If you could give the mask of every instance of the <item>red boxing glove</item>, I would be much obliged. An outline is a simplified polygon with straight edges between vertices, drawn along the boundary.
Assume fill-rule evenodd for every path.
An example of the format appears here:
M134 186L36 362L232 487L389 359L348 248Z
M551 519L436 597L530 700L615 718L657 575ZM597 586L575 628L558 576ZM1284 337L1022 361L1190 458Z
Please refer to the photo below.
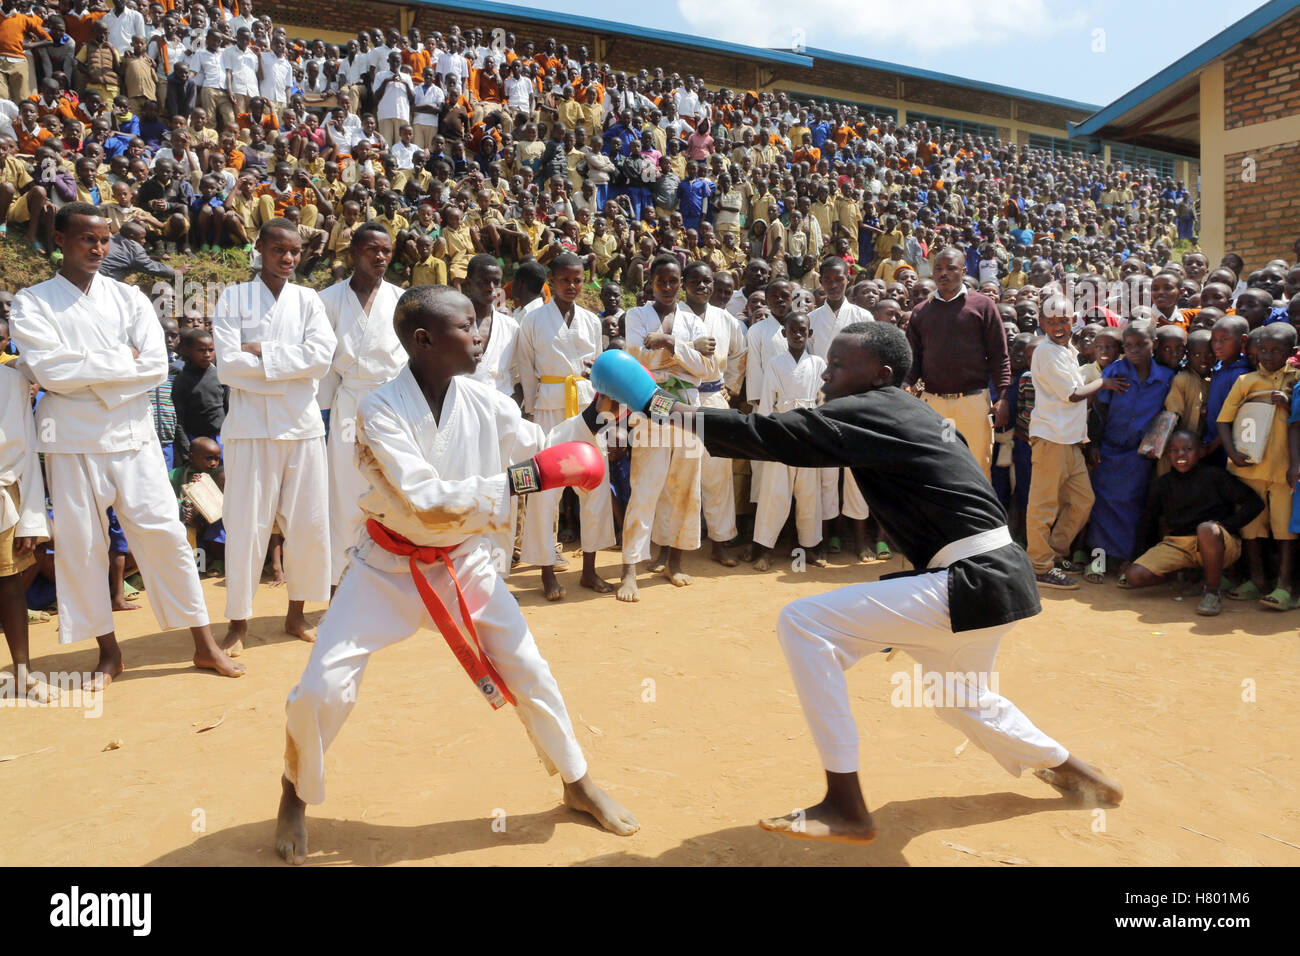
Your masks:
M559 487L572 486L590 492L600 487L604 481L605 463L601 453L593 444L572 440L544 450L528 461L510 466L508 472L512 495L523 495Z

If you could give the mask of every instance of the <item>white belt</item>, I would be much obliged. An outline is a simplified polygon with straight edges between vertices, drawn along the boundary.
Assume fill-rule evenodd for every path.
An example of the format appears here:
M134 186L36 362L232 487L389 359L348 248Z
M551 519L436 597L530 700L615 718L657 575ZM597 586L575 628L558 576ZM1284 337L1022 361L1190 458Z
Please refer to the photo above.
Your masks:
M936 569L946 568L955 562L993 551L1010 544L1013 540L1007 527L1002 526L998 528L978 533L949 543L937 552L926 567Z

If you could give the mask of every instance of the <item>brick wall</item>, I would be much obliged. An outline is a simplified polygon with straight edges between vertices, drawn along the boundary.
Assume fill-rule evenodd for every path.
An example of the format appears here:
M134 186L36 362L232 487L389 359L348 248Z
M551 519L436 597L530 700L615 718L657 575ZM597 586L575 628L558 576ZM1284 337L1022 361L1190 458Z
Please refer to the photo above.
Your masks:
M1225 251L1235 252L1244 259L1247 271L1259 268L1274 257L1291 261L1293 244L1300 233L1295 211L1300 205L1300 178L1295 175L1300 166L1300 141L1281 144L1250 152L1225 155ZM1243 181L1243 159L1254 159L1254 182Z
M1280 22L1252 45L1241 44L1226 57L1224 63L1225 89L1225 128L1233 129L1300 113L1300 11Z

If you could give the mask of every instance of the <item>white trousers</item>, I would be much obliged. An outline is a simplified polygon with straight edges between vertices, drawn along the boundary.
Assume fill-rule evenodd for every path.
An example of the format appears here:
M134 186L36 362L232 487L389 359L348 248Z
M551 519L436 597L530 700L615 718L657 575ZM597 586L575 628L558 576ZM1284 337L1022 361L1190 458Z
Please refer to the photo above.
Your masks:
M799 546L806 548L817 546L822 541L822 486L825 469L798 468L774 462L764 462L760 473L759 494L754 525L753 542L766 548L774 547L789 513L792 495L795 503L796 524Z
M54 514L53 528L60 643L69 643L114 632L109 583L109 542L107 509L112 506L141 573L158 625L163 629L205 626L209 619L199 581L194 552L189 545L160 446L156 439L137 451L96 454L45 454L45 462Z
M856 585L790 603L778 617L778 636L825 770L847 774L858 770L858 735L851 711L845 671L866 655L891 647L907 652L927 675L940 675L945 685L962 684L959 694L966 706L947 706L947 698L935 710L936 716L955 727L977 746L991 754L1008 772L1018 776L1025 769L1056 767L1068 759L1068 750L1038 729L1013 703L988 686L1001 637L1010 630L1010 625L953 633L949 616L947 570Z
M869 509L855 478L849 469L843 469L844 480L841 512L848 518L854 520L864 520L869 517Z
M524 517L520 553L521 562L542 567L553 566L557 561L556 526L563 488L529 495ZM580 542L583 551L593 553L614 546L615 540L607 458L602 455L605 472L601 484L596 490L589 492L575 488L580 506ZM548 433L565 419L562 409L540 409L535 412L535 422Z
M430 618L408 570L387 574L358 559L352 561L322 622L303 675L289 695L286 706L287 733L285 774L304 801L315 805L324 801L324 755L354 707L370 654L426 629L431 654L452 655ZM515 697L519 716L550 774L557 772L567 784L586 775L587 766L556 683L529 630L519 606L493 568L488 545L483 539L452 559L483 650ZM454 586L443 564L421 566L422 570L458 625L460 613ZM457 665L457 700L479 709L483 720L492 718L478 691Z
M823 468L818 470L820 477L820 504L822 521L834 519L840 512L840 468Z
M701 496L705 525L710 541L727 542L737 535L733 467L731 458L716 458L705 451L701 466ZM700 407L728 408L721 392L701 393ZM667 535L667 528L661 529L657 509L655 536ZM661 495L660 504L666 500Z
M356 466L356 414L359 402L377 385L352 385L346 382L341 384L335 394L326 448L329 478L329 515L331 583L337 586L349 560L347 551L357 544L364 517L357 503L369 490L369 482Z
M284 537L284 570L289 601L328 602L331 578L328 477L324 437L300 440L228 439L224 442L226 481L223 518L226 532L227 619L244 621L251 617L253 598L259 584L273 527L277 522Z
M676 427L663 426L643 418L633 429L630 476L630 494L624 517L622 561L625 565L650 560L652 533L654 543L691 552L700 547L701 523L701 478L703 446L695 436ZM656 513L662 512L663 517L657 524Z

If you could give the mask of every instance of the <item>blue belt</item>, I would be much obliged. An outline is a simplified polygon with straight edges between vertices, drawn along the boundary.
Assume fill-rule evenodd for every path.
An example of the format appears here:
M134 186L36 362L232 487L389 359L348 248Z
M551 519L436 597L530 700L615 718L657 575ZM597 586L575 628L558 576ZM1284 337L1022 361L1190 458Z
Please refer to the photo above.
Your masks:
M722 390L724 386L721 380L702 383L698 386L698 393L705 394L715 393Z

